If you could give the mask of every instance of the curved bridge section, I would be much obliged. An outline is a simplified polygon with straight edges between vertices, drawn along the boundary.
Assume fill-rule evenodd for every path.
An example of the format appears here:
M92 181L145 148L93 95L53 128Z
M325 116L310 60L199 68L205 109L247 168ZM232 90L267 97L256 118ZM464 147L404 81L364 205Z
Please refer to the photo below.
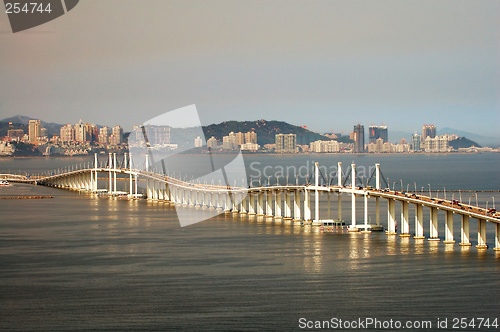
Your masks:
M126 154L122 166L118 166L116 155L110 155L108 166L99 168L96 154L93 166L55 171L48 176L30 177L9 174L8 180L17 179L21 182L34 182L38 184L105 195L122 195L131 198L144 198L215 211L239 213L288 220L301 224L323 225L327 223L344 224L342 216L342 197L351 197L351 222L347 230L368 232L383 229L380 220L380 203L383 199L387 207L387 219L386 234L410 238L410 206L414 211L414 238L440 242L438 219L438 213L445 213L444 243L454 244L454 215L460 216L460 246L470 246L470 218L477 219L477 248L486 250L486 222L493 223L495 227L495 250L500 250L500 214L493 209L488 209L461 203L455 200L438 199L423 194L399 192L381 188L381 180L380 163L374 166L375 187L356 187L356 165L352 164L347 176L343 176L342 163L338 162L337 184L327 183L320 185L320 172L317 162L315 166L315 184L301 185L283 185L251 187L247 188L210 183L196 183L184 181L150 171L147 166L145 170L133 169L131 156ZM370 224L368 216L368 199L375 200L375 224ZM321 219L320 215L320 195L327 197L327 219ZM338 220L330 219L332 198L337 198ZM117 191L117 179L129 182L128 191ZM358 218L356 205L361 197L364 203L362 218ZM401 205L400 227L399 234L397 228L396 203ZM107 181L106 188L98 188L98 179ZM138 193L138 182L145 186L145 194ZM424 234L424 222L429 222L429 234ZM424 219L424 209L429 209L429 220ZM314 201L314 209L310 206ZM349 178L351 183L347 186Z

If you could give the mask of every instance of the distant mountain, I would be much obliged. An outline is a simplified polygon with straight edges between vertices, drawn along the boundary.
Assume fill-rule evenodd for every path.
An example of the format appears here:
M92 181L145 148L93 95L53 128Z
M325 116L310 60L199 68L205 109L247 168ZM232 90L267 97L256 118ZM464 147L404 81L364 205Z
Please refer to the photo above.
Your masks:
M214 124L202 127L207 139L213 136L219 140L222 140L222 136L226 136L231 132L235 133L240 132L245 133L252 130L256 132L258 144L262 146L266 144L275 144L275 134L284 134L293 133L297 135L297 144L304 145L317 140L331 140L330 138L311 131L305 128L293 125L280 121L273 121L260 120L256 121L226 121L219 124ZM343 137L336 140L340 141L351 141L347 138Z
M474 142L476 142L484 146L495 147L496 147L500 146L500 138L490 137L488 137L468 132L451 128L446 127L438 130L438 135L449 134L453 134L453 133L461 137L466 137Z
M15 128L18 129L25 129L21 126L17 126L20 128L18 128L14 125L21 125L28 126L29 124L29 120L36 119L38 118L19 115L11 117L0 120L0 122L6 123L11 122L12 122ZM41 126L47 129L48 129L49 136L55 135L53 134L59 135L60 131L60 129L63 125L61 124L49 122L41 121ZM25 133L27 133L26 130Z

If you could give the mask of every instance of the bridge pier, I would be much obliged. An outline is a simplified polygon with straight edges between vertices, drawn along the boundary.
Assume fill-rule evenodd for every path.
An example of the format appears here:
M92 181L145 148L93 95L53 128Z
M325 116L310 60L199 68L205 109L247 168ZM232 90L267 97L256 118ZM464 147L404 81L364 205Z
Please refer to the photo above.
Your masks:
M494 250L496 251L500 251L500 223L495 223L495 245Z
M478 243L476 246L477 249L487 249L488 247L486 243L486 220L482 219L478 219Z
M447 244L451 244L455 243L453 233L453 212L451 211L445 211L445 240L443 243Z
M247 212L246 208L246 204L248 199L248 196L244 193L240 193L241 196L239 212L241 214L246 214Z
M463 246L471 246L470 238L469 233L469 216L467 215L461 215L461 243L458 245Z
M304 221L308 223L311 222L311 214L310 197L310 193L308 189L306 188L304 191Z
M253 193L249 193L249 200L248 215L255 215L255 195Z
M371 231L368 222L368 193L365 193L364 196L364 230L361 232L366 233L371 233Z
M301 221L301 202L300 197L301 195L299 189L296 189L294 192L294 213L293 220L298 222Z
M427 239L430 241L440 241L439 237L438 236L438 209L435 207L431 207L430 210L430 237Z
M392 235L396 235L396 225L395 206L395 200L390 198L388 200L388 229L385 234Z
M291 219L291 194L289 190L285 190L284 192L285 198L285 210L284 215L285 219Z
M264 193L262 192L258 192L257 195L257 216L263 216L264 214L264 203L263 199Z
M275 211L274 215L276 219L282 219L282 194L280 190L277 190L275 193Z
M414 238L417 239L425 239L424 233L423 222L423 205L417 203L416 205L415 203L415 234Z
M356 171L355 164L351 164L351 187L352 191L351 198L351 225L348 230L351 231L358 231L357 227L356 226L356 197L354 191L356 187Z
M401 201L401 232L400 237L410 237L409 224L409 203L406 201Z
M271 190L265 192L265 213L266 217L273 217L272 205L272 197L273 195Z

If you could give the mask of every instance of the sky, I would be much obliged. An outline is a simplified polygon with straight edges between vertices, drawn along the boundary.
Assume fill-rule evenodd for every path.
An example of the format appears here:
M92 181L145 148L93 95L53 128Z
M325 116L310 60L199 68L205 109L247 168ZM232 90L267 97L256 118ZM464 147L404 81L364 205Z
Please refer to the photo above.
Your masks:
M24 115L50 122L75 123L79 120L104 125L121 124L126 130L166 112L195 103L203 125L230 120L280 120L321 132L351 132L355 124L385 124L390 131L421 132L422 124L433 124L500 138L500 1L484 0L412 0L324 0L243 1L237 0L179 0L82 0L74 9L59 18L35 28L13 34L5 11L0 11L0 119L15 115Z

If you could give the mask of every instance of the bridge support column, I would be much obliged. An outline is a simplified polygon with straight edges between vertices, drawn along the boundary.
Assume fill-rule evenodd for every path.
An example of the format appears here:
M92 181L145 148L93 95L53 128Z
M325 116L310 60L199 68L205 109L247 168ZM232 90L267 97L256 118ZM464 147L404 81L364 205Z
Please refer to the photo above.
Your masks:
M304 195L304 221L309 222L311 221L311 216L310 197L310 192L306 189L305 188Z
M440 241L439 237L438 236L438 209L435 207L431 207L430 210L430 237L427 239L430 241Z
M388 229L386 233L386 234L391 235L396 235L396 226L395 207L395 200L390 198L388 200Z
M461 241L460 246L471 246L469 228L469 216L467 215L461 215Z
M112 184L112 161L113 163L112 157L112 153L109 153L108 165L109 173L109 180L108 189L108 193L112 193L113 189Z
M135 173L134 176L134 190L136 197L138 193L138 184L137 173Z
M352 192L351 197L351 226L349 227L349 231L358 231L357 227L356 226L356 198L354 190L355 190L356 182L356 171L355 164L351 164L351 188Z
M481 249L487 249L488 247L486 243L486 220L480 219L478 219L478 243L476 246L476 248Z
M319 164L317 161L315 164L315 216L313 224L319 225L320 216L319 205L319 189L318 191L319 183Z
M263 216L264 214L264 210L263 203L264 205L263 198L264 194L262 193L264 192L260 191L257 194L257 216Z
M500 223L495 223L495 245L494 250L496 251L500 251Z
M338 192L338 220L341 221L342 221L342 196L341 192Z
M148 176L146 179L146 196L148 200L152 199L152 195L150 181L151 181Z
M417 239L424 239L423 220L423 205L419 204L415 204L415 234L414 238Z
M278 219L281 219L282 217L282 195L280 190L277 190L275 194L275 210L274 217Z
M455 243L453 233L453 212L451 211L445 211L446 215L445 216L445 241L442 243L449 244Z
M400 236L403 237L410 237L409 230L409 203L405 201L401 201L401 221L402 227Z
M327 193L327 219L330 220L331 218L331 194L329 190Z
M223 193L222 196L223 196L224 206L224 212L226 213L230 213L231 211L231 205L232 207L231 198L229 194L230 193Z
M249 192L248 195L249 195L249 199L248 214L251 215L255 215L255 195L253 193Z
M376 211L375 210L376 216L376 225L379 226L380 224L380 197L377 196L375 199Z
M164 187L164 183L163 183L159 181L158 182L158 190L157 188L158 194L158 200L163 200L161 201L165 200L165 195L163 187Z
M247 212L246 206L248 198L248 195L244 193L241 193L242 198L240 204L239 213L242 214L246 214Z
M285 197L285 210L284 215L285 219L291 219L291 195L290 191L286 190L284 193Z
M365 193L364 198L364 230L361 232L367 233L371 233L371 230L368 223L368 194Z
M270 190L265 193L266 197L265 198L265 214L267 217L271 217L273 216L272 205L272 197L273 195L271 190Z
M116 173L117 166L116 153L112 154L114 155L113 172L113 177L114 181L113 192L116 193L117 191L117 171Z
M294 214L293 219L296 221L301 221L301 202L300 197L301 195L299 190L297 188L294 192Z

